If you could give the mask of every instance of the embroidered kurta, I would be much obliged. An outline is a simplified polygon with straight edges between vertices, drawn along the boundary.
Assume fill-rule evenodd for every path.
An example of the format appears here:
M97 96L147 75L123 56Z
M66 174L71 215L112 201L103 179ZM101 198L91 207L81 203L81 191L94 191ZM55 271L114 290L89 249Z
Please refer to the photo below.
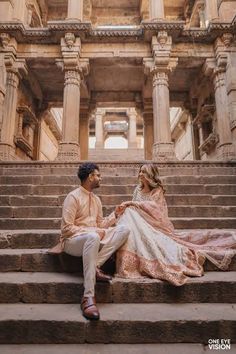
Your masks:
M99 197L92 192L87 191L86 189L81 186L69 193L65 199L63 206L62 214L61 231L61 241L64 241L65 239L80 235L86 233L90 231L94 231L98 233L101 239L105 236L106 230L111 226L115 224L116 220L115 213L111 213L108 217L103 217L102 205Z

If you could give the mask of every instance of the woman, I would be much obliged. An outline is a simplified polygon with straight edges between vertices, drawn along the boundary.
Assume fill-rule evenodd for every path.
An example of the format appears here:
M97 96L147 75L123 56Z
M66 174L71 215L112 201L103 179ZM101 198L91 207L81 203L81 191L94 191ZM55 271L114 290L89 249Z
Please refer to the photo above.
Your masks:
M165 280L177 286L183 285L188 280L187 276L203 276L203 264L207 258L217 266L223 270L227 269L233 256L236 254L236 231L208 230L200 230L180 232L177 233L168 217L168 213L167 206L164 195L164 189L160 180L158 170L153 164L145 164L140 168L139 175L139 183L134 192L132 201L125 202L116 208L116 213L120 214L118 224L128 224L131 232L127 242L120 248L117 254L117 276L128 278L137 278L143 276Z

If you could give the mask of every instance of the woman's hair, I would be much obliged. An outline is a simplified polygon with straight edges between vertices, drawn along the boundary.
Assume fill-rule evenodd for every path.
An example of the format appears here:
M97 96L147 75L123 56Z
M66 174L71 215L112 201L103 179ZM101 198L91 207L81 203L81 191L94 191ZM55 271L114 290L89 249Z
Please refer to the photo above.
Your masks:
M161 181L159 177L159 172L157 167L153 164L145 164L140 167L139 172L140 172L142 168L144 171L144 175L149 184L150 188L152 189L160 187L162 188L165 193L165 191ZM143 184L141 181L138 186L142 189L143 188Z

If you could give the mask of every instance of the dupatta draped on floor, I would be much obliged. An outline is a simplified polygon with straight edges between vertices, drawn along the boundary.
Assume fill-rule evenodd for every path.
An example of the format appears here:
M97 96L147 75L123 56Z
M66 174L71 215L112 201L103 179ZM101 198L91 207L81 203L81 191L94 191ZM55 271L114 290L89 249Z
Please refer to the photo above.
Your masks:
M210 260L214 265L223 270L227 269L233 257L236 253L236 230L187 230L179 231L175 230L168 216L168 210L162 187L153 190L149 193L143 193L138 186L135 190L132 203L125 210L117 224L126 224L131 231L127 242L121 247L117 253L117 276L128 278L138 278L144 276L165 280L177 286L183 285L187 280L189 276L203 276L203 265L206 259Z

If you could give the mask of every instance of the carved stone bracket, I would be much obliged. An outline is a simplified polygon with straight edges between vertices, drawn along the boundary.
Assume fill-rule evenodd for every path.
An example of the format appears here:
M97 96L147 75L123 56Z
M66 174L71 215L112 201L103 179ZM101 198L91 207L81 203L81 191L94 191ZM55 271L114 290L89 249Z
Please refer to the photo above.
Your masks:
M34 114L28 106L21 106L17 108L18 115L19 114L16 134L14 138L14 141L15 145L25 152L28 156L32 158L33 156L33 148L34 148L33 144L35 127L38 125L38 122L35 115ZM28 133L28 136L26 136L26 129Z
M200 152L203 153L207 153L207 154L216 146L219 141L219 135L214 132L212 132L207 138L199 147Z

